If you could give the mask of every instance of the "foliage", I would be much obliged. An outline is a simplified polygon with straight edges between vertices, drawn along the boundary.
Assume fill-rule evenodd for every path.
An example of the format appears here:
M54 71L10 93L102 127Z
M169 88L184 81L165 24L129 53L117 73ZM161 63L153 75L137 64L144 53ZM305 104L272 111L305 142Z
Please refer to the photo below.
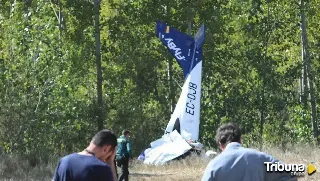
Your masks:
M170 90L167 74L168 59L173 59L155 35L155 23L159 19L187 34L188 22L192 22L192 35L204 22L207 34L204 50L201 108L201 142L208 146L215 146L215 131L221 123L232 121L240 124L244 132L244 144L253 145L260 141L284 146L289 143L309 142L314 139L311 117L311 108L303 103L300 81L303 63L301 56L300 5L294 1L262 1L258 0L242 1L199 0L195 1L168 1L143 0L127 1L114 0L106 1L102 0L100 14L103 107L104 117L104 127L113 130L119 135L124 128L132 129L135 154L139 154L149 143L162 135L170 117L170 91L173 91L177 102L181 91L180 87L183 83L183 73L177 62L173 61L174 90ZM45 155L49 153L60 154L83 149L97 129L97 110L94 22L94 10L93 1L79 0L44 0L30 1L2 1L0 5L0 142L5 151L32 155L41 153ZM310 57L316 95L319 98L318 88L320 83L318 75L319 69L319 20L320 12L315 3L308 3L306 14ZM306 99L309 106L310 99Z

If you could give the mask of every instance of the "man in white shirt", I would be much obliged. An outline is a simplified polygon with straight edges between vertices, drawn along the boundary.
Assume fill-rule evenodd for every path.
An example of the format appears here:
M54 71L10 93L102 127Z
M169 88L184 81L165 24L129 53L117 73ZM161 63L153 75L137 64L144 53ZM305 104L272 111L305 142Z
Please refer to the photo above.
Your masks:
M201 181L290 181L295 181L298 179L290 174L292 173L284 172L272 172L274 173L267 172L266 164L264 162L282 162L278 160L267 154L253 149L245 148L241 146L241 130L237 125L230 123L221 126L217 131L216 136L216 140L223 152L217 156L208 164L206 168L203 176Z

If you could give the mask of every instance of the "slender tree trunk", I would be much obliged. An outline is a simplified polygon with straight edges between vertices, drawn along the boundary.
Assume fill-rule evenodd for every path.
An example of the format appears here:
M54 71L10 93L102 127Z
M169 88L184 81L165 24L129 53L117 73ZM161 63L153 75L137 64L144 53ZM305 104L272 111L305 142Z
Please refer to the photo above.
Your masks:
M303 63L301 83L301 102L303 106L302 115L303 119L305 120L307 116L306 115L308 108L308 99L309 89L308 85L306 63L303 59L304 59L304 48L302 45L302 53L301 55ZM301 37L301 41L303 41L302 39L302 35Z
M307 73L307 66L305 61L303 61L303 66L302 75L303 79L302 77L303 87L303 97L302 102L304 106L305 110L307 110L308 104L308 99L309 89ZM304 56L304 47L302 47L302 60Z
M61 6L61 0L58 0L59 10L59 45L60 43L59 48L59 55L61 59L62 57L62 27L63 29L62 25L63 27L62 23L63 19L61 9L62 9Z
M97 81L97 118L98 130L99 130L103 129L103 125L104 117L103 110L102 91L102 79L101 60L101 53L100 48L101 50L100 35L100 24L99 20L100 10L100 2L99 0L95 0L94 2L95 20L95 43L96 47L95 51L96 61Z
M32 0L26 0L25 3L25 12L24 12L26 16L25 27L28 30L24 33L26 33L24 37L24 49L25 55L23 56L27 57L29 55L26 53L29 49L29 45L28 41L30 37L30 23L29 25L30 21L30 16L29 16L31 4Z
M260 128L259 126L260 130L259 132L260 136L260 150L264 149L263 148L263 137L265 118L265 109L264 111L265 107L265 85L264 81L265 83L264 79L262 85L261 98L260 115Z
M172 56L168 51L167 53L167 57L168 61L167 68L168 77L169 87L169 96L168 96L170 104L170 114L173 114L175 107L175 95L173 77L173 60ZM165 15L168 17L172 16L170 14L170 12L167 8L168 8L166 4L165 11ZM170 115L169 120L171 116L172 115Z
M288 136L289 138L287 130L285 126L287 120L289 120L289 116L288 109L286 104L287 100L282 98L283 99L282 102L282 106L281 106L282 108L280 112L280 114L279 116L281 117L280 124L280 135L282 139L280 140L281 142L281 146L283 151L286 151L287 146L288 142L288 138L287 140Z
M171 114L172 114L175 108L175 94L173 80L173 70L172 66L173 64L173 60L170 54L168 54L168 74L169 88L169 92L170 106L170 110Z
M299 81L300 91L299 89L300 93L299 98L299 103L302 103L304 98L304 89L303 85L304 87L303 78L303 69L301 72L301 77L300 75Z
M265 47L263 58L262 67L261 66L262 74L262 87L261 96L260 115L260 150L264 149L263 148L263 141L264 125L265 121L266 107L265 102L266 102L265 98L265 94L266 80L267 82L265 75L266 73L263 68L267 62L268 60L267 56L268 51L269 35L270 28L269 23L270 12L269 1L267 1L268 5L267 6L267 17L265 23L266 25L265 34L264 49Z
M313 76L310 69L311 68L310 63L310 56L308 48L308 42L307 33L306 26L307 28L306 21L306 20L304 12L306 8L305 5L305 1L303 0L301 0L301 17L302 25L301 23L302 37L303 55L304 69L306 72L308 87L309 85L310 90L308 91L310 96L311 102L311 110L312 118L313 132L314 136L316 139L318 145L320 145L320 140L318 130L317 116L316 107L316 97L313 84Z

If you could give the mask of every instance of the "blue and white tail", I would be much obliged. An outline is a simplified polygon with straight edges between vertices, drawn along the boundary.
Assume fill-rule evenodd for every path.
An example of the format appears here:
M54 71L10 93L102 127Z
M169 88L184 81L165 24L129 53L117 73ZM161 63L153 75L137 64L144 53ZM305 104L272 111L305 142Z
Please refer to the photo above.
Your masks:
M199 140L200 109L201 87L202 65L202 48L205 38L205 29L203 24L197 33L194 38L175 29L160 21L158 21L156 27L156 33L159 38L175 58L183 70L185 80L180 97L166 129L166 133L170 133L176 129L177 129L182 136L185 134L191 135L191 139L195 141Z

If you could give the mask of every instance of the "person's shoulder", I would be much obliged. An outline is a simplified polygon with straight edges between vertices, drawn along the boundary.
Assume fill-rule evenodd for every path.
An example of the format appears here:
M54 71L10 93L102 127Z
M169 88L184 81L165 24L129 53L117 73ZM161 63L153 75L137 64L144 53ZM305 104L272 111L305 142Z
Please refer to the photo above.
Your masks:
M90 160L87 160L87 164L93 167L95 167L105 169L111 169L111 167L106 163L95 157L90 157Z
M71 154L66 155L61 158L60 160L67 160L79 157L79 154L75 153L71 153Z
M72 154L67 155L61 158L59 161L61 164L64 163L78 163L82 162L87 165L104 165L104 162L103 162L97 158L93 156L89 156L76 153L72 153Z
M122 134L122 138L128 141L130 140L130 139L123 135Z
M225 161L226 156L225 152L221 152L221 153L214 157L208 164L209 167L219 167L223 165L222 163L226 162Z
M117 140L120 141L126 140L126 137L122 135L118 137Z
M248 148L243 148L244 152L247 154L254 155L262 159L266 160L270 160L272 161L276 159L274 157L269 154L265 152L257 150L258 149Z
M66 155L60 158L59 161L60 162L66 161L71 159L75 157L77 155L75 153L71 153L71 154Z
M211 160L207 165L203 175L202 180L207 180L205 181L212 179L213 175L220 171L219 170L223 169L224 165L224 164L226 160L225 154L222 152Z
M241 147L242 151L248 152L249 153L260 154L262 153L258 150L253 148Z
M262 154L262 152L256 149L252 148L245 147L241 147L240 150L241 151L246 153L257 154Z
M92 168L94 170L102 171L106 171L111 170L111 167L106 163L95 157L91 156L86 156L80 155L79 159L76 161L81 161L83 160L85 165L87 166L85 167Z
M58 175L63 174L64 174L64 173L68 168L69 170L70 164L75 159L71 159L75 156L73 152L72 154L69 154L62 157L58 160L58 163L56 167L55 174L53 179L56 179Z
M222 162L224 157L222 154L223 152L219 154L212 159L207 165L204 171L201 181L205 181L212 180L214 176L223 166Z

